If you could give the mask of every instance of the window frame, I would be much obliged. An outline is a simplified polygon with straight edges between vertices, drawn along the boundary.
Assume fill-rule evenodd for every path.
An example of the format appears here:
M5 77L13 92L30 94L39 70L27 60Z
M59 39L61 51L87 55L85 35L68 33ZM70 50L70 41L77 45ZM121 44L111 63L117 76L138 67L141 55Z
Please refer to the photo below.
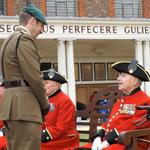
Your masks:
M115 0L115 9L116 15L114 16L128 19L131 18L142 18L142 8L141 4L142 6L142 2L143 1L139 0L136 2L132 0L128 1L124 0ZM129 10L129 6L131 6L132 9L130 9Z
M94 68L94 81L101 81L106 80L106 66L105 62L95 62L94 64L93 62ZM104 71L103 69L104 77L101 79L97 79L96 76L96 66L94 66L98 64L101 65L101 64L105 65L103 67Z
M80 81L80 68L79 70L80 66L79 68L79 63L74 63L75 76L75 81Z
M109 70L109 66L108 65L111 65L115 62L107 62L107 76L107 80L117 80L117 78L119 74L117 71L113 70L114 74L116 71L116 77L112 78L110 76L111 71L110 73L111 70L110 69L112 69L114 69L110 67L110 68Z
M77 1L75 0L69 0L71 1L65 0L47 0L47 16L50 17L75 17L77 12ZM63 2L66 6L66 8L65 12L61 10L60 11L59 4L62 4ZM73 5L69 5L72 3L74 4L73 7L70 7ZM72 10L74 11L69 11ZM58 12L57 10L58 8ZM54 9L51 9L52 8ZM62 15L59 15L60 14Z
M4 15L4 0L0 0L0 15Z
M58 63L52 63L52 66L54 70L58 72Z
M93 63L89 62L85 62L87 63L80 63L80 67L81 69L80 68L81 74L81 81L93 81ZM91 80L87 80L83 78L83 74L84 76L83 72L84 72L82 68L84 67L81 65L88 65L88 63L91 67Z

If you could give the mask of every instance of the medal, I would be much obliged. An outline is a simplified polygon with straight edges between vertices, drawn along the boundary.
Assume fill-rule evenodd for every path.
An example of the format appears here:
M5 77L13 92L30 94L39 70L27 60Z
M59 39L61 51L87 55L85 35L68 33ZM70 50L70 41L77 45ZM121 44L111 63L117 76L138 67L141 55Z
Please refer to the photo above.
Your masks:
M55 110L55 103L49 103L50 105L49 111L52 112Z
M135 109L136 105L137 104L123 104L122 108L120 112L120 113L125 114L134 115L135 113L136 107Z

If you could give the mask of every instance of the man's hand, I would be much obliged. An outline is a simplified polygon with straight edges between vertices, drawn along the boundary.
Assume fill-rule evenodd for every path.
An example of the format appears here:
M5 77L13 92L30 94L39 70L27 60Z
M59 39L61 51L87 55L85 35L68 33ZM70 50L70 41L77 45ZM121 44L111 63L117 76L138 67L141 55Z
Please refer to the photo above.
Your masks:
M103 128L99 130L96 134L91 137L91 142L93 142L95 138L100 137L101 139L102 140L105 135L105 130Z
M101 150L99 149L102 142L100 137L96 137L93 142L91 149L94 150Z

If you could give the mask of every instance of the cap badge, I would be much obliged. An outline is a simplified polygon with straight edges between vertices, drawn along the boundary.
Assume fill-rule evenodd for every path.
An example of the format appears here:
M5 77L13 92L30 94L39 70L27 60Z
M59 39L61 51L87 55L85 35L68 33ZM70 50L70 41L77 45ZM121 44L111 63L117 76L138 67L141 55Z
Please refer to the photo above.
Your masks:
M49 78L52 79L55 75L55 71L52 69L50 69L48 73Z
M132 60L131 61L131 62L128 66L128 70L130 74L131 74L137 70L137 67L138 61L134 59Z
M131 74L135 71L132 69L130 69L129 72Z

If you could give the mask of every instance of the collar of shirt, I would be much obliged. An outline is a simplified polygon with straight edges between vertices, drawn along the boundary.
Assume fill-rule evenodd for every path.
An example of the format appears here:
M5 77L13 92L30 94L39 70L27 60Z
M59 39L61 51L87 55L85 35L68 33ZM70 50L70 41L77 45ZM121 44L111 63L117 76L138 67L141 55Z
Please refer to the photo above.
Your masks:
M134 89L134 91L133 89L129 95L132 95L139 91L141 91L141 89L142 88L138 87Z
M50 98L56 96L60 91L61 93L61 89L58 89L58 90L54 92L54 93L47 97Z

